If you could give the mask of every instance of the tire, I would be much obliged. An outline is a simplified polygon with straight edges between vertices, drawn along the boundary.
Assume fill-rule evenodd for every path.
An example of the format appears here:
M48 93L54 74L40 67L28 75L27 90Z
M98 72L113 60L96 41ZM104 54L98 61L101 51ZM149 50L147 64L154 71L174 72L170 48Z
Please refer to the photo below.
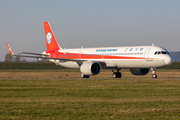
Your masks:
M153 73L152 78L157 78L157 76L158 75L154 74Z
M113 78L117 78L117 73L115 72L113 72L113 76L112 74Z
M85 78L89 78L89 75L85 75Z
M81 73L81 78L85 78L87 76Z
M121 78L121 73L119 71L117 74L117 78Z
M89 78L89 75L85 75L81 73L81 78Z
M113 78L121 78L121 73L119 72L113 72L113 76L112 74Z

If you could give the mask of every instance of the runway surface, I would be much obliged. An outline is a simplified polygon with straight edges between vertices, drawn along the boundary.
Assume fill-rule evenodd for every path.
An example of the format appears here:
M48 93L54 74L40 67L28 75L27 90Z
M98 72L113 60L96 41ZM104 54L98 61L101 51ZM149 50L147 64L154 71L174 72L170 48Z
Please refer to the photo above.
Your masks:
M73 79L84 80L99 79L100 80L107 79L111 79L112 81L112 79L116 80L120 79L118 80L125 79L141 79L139 80L147 79L158 80L167 79L165 80L169 79L173 79L173 81L175 79L180 80L179 76L178 78L174 77L174 79L173 77L167 78L136 78L138 77L134 78L130 77L132 78L0 78L2 80L18 79L25 79L23 80L28 79L26 80L35 79L39 80L43 79L41 80L47 79L51 80L55 79L58 80L56 79L62 80L66 79L69 80Z

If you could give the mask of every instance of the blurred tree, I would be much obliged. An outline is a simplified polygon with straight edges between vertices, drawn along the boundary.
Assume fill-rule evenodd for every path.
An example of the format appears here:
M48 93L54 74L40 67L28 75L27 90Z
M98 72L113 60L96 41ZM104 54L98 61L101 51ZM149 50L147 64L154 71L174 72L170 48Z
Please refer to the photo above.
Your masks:
M25 57L21 58L21 62L27 62L25 58L23 58Z
M17 56L16 55L13 61L14 62L26 62L26 60L23 56L22 58L20 54Z
M26 62L26 59L19 56L14 56L16 57L13 56L9 53L8 52L5 56L4 62Z
M8 52L5 56L4 62L13 62L13 56L9 53Z
M21 61L21 57L19 56L15 56L13 61L16 62L20 62Z

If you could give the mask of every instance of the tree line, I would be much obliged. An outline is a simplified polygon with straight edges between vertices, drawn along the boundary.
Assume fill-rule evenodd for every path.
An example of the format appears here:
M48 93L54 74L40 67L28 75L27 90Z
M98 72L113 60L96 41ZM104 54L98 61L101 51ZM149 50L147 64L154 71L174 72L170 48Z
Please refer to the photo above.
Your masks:
M9 53L8 53L5 55L4 62L0 62L0 69L59 69L66 68L59 65L57 65L54 63L49 62L49 60L45 59L47 60L40 60L37 58L35 62L27 62L25 58L20 56L21 55L17 56L13 56Z
M26 62L28 61L24 58L26 57L21 57L20 53L18 56L13 56L9 53L8 53L5 55L4 62ZM35 62L49 62L49 60L47 59L41 60L43 59L39 60L39 58L37 58Z
M13 56L9 53L8 53L5 55L4 62L26 62L26 59L19 56Z

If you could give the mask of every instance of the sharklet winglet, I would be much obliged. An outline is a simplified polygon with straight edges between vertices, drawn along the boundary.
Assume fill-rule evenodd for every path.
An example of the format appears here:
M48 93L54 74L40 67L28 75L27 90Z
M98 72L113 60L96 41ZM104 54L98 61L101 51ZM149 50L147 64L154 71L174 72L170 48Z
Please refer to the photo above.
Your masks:
M8 44L7 42L6 44L11 55L15 55L14 54L11 49L9 45Z

